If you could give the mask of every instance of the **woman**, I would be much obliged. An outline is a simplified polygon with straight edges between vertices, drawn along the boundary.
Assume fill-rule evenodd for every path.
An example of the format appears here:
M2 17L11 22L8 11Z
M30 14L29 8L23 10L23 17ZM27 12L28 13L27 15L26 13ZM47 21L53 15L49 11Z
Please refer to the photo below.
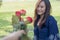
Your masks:
M59 33L58 29L57 22L54 17L50 15L51 11L51 5L49 0L38 0L37 4L36 5L35 11L34 22L34 40L58 40L57 35Z

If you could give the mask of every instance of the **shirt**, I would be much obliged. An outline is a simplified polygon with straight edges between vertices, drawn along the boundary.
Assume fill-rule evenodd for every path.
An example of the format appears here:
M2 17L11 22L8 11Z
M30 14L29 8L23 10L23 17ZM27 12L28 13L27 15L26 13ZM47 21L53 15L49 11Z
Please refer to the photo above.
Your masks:
M58 33L59 33L58 29L57 22L54 17L50 15L51 16L48 16L45 22L40 29L38 25L37 27L37 23L40 17L38 16L34 24L34 40L59 40L59 38L57 38Z

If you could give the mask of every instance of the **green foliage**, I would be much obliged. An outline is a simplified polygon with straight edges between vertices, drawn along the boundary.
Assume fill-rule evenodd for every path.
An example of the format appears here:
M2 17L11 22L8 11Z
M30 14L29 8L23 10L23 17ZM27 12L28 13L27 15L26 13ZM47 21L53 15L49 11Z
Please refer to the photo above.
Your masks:
M0 7L2 4L2 0L0 0Z
M19 21L18 17L14 15L12 17L12 25L14 25L18 23Z

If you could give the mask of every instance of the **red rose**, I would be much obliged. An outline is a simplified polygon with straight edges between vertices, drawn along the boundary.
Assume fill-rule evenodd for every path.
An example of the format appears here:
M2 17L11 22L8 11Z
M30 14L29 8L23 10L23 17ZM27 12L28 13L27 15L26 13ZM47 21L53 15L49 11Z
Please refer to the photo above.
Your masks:
M15 15L16 13L16 17L17 15L18 17L22 14L21 13L20 11L16 11Z
M31 17L28 17L26 18L29 23L33 23L31 22L33 21Z
M21 11L20 9L21 15L25 15L26 14L26 10L22 9Z
M19 11L16 11L16 16L20 17L18 16L22 15L25 15L26 14L26 10L23 10L23 9Z

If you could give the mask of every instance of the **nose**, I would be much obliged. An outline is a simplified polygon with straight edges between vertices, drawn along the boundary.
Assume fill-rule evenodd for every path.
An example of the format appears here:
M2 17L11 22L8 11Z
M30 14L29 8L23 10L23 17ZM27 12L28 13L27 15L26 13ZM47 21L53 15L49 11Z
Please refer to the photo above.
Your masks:
M37 11L40 11L42 9L39 7L38 6Z

